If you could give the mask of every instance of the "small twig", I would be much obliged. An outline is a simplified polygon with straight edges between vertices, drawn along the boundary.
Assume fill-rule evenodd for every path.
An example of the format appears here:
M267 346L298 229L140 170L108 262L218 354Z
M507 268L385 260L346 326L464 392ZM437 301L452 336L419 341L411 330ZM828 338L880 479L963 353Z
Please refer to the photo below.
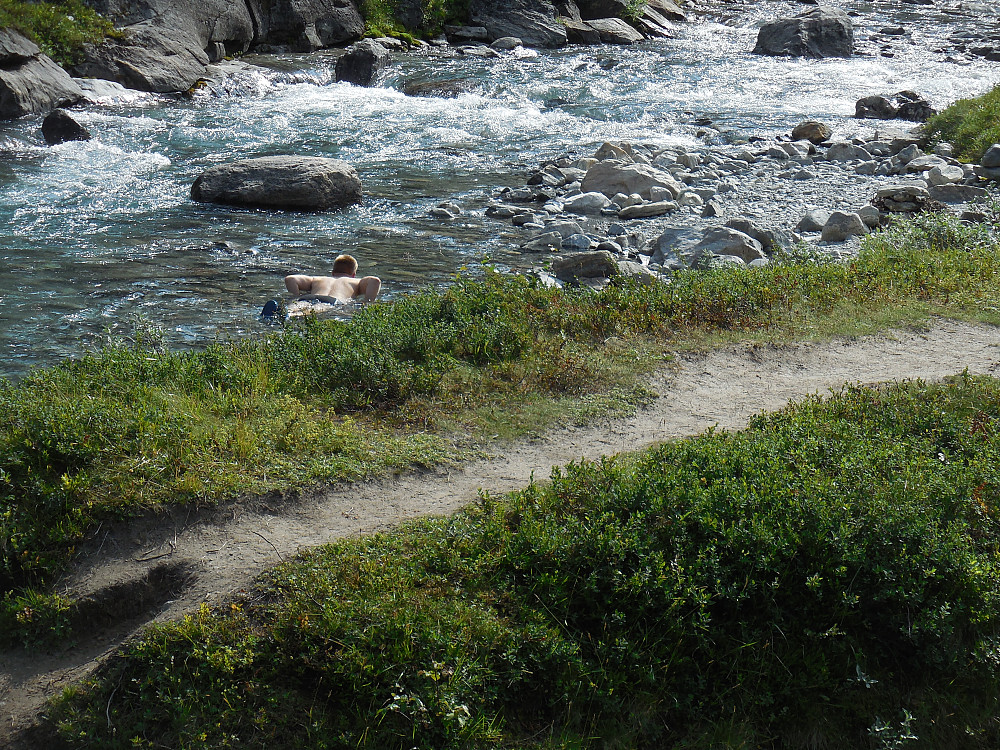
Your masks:
M275 552L279 558L282 562L285 559L283 555L272 542L263 535L255 530L250 530L255 534L269 544Z
M176 536L174 541L167 541L170 547L170 551L157 555L134 558L136 562L145 562L158 559L172 555L176 549Z

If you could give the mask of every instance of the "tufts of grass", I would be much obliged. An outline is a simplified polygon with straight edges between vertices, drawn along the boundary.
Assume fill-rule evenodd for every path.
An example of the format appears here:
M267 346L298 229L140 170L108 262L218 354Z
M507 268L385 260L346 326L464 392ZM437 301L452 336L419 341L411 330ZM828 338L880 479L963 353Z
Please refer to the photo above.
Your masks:
M55 2L27 2L20 0L0 0L0 27L12 27L37 43L43 52L60 65L67 67L82 61L83 45L100 43L105 38L116 34L112 23L97 13L80 0L59 0Z
M464 748L469 747L664 747L879 748L899 746L993 748L1000 740L997 718L1000 571L1000 380L959 377L948 385L901 384L878 389L855 387L756 418L742 434L714 432L630 456L568 466L541 485L501 498L488 497L453 518L422 521L395 532L315 549L267 574L249 597L150 630L54 710L50 724L70 747Z
M956 157L964 161L978 163L987 149L993 144L1000 142L1000 87L996 87L980 97L958 100L943 111L929 120L925 126L925 133L932 142L946 141L954 145Z

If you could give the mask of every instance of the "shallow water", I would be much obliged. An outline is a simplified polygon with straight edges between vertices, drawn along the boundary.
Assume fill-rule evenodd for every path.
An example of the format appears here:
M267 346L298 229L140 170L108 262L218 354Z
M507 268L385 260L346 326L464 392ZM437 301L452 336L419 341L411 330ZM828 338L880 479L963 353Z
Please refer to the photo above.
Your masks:
M978 6L901 6L888 12L868 3L852 3L861 55L847 60L794 60L750 55L760 22L799 11L800 5L767 3L725 9L711 20L677 26L676 37L631 47L570 48L486 59L438 54L398 54L384 86L368 90L332 82L336 53L245 58L257 66L209 87L189 100L143 95L78 112L95 140L46 148L36 118L0 125L0 213L8 230L0 240L0 353L0 374L17 377L29 367L86 351L108 333L125 331L138 318L159 327L173 345L195 345L265 330L256 317L265 300L283 293L282 276L290 272L325 273L335 255L346 250L360 257L361 272L381 275L387 298L430 284L445 283L462 268L475 272L485 258L502 267L519 266L520 230L482 217L482 210L499 187L520 184L543 160L568 152L584 156L605 140L632 140L663 145L699 146L696 121L708 117L735 141L754 136L772 137L808 117L826 120L843 136L870 126L851 119L858 97L909 88L921 92L937 106L986 91L1000 80L998 63L955 61L936 49L946 34L995 22ZM190 186L204 168L238 158L287 153L344 158L359 171L367 194L363 204L340 212L312 214L235 209L191 202ZM405 96L401 91L408 83L459 80L468 91L454 98ZM884 45L868 41L869 33L891 23L913 29L912 38L892 42L889 58L878 54ZM456 200L466 212L459 220L443 224L426 213L442 200Z

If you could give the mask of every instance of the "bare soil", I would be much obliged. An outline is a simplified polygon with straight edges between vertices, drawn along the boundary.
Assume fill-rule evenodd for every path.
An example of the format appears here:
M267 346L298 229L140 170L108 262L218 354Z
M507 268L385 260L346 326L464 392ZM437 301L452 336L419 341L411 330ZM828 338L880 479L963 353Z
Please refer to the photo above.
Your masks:
M910 379L932 381L963 372L996 375L1000 365L1000 329L938 320L927 328L816 344L738 346L680 359L680 367L656 375L650 385L660 397L630 418L579 428L561 428L535 439L504 447L502 454L455 469L411 473L380 480L322 488L301 496L247 499L207 511L179 510L152 518L98 529L58 590L82 601L77 631L87 634L65 648L45 653L20 650L0 653L0 746L37 747L29 730L43 713L46 701L68 686L86 677L125 640L149 623L176 619L205 602L218 602L249 586L261 571L301 549L345 537L377 531L418 516L448 514L475 500L481 490L498 495L548 477L552 468L576 460L635 450L669 439L698 434L713 426L730 430L741 429L750 417L815 393L824 394L848 384Z

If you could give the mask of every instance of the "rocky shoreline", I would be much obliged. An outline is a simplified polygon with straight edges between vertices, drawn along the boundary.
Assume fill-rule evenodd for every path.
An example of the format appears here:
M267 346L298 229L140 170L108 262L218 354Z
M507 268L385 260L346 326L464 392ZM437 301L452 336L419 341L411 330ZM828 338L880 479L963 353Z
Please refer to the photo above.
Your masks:
M519 227L526 235L519 252L535 261L532 273L548 283L603 287L613 278L663 279L678 269L766 265L775 253L804 255L839 260L849 259L858 252L860 238L900 217L924 211L945 211L972 223L984 219L979 205L1000 180L1000 144L988 150L980 165L963 164L952 158L949 144L939 144L932 153L924 153L919 126L911 129L881 128L871 138L846 140L818 138L818 143L795 136L820 129L822 136L830 133L829 127L807 121L786 136L745 146L707 145L703 149L657 147L630 143L605 143L590 157L563 156L540 166L523 187L499 190L484 216ZM430 212L436 218L447 221L460 217L462 208L448 201ZM710 143L718 133L706 127L701 134Z

